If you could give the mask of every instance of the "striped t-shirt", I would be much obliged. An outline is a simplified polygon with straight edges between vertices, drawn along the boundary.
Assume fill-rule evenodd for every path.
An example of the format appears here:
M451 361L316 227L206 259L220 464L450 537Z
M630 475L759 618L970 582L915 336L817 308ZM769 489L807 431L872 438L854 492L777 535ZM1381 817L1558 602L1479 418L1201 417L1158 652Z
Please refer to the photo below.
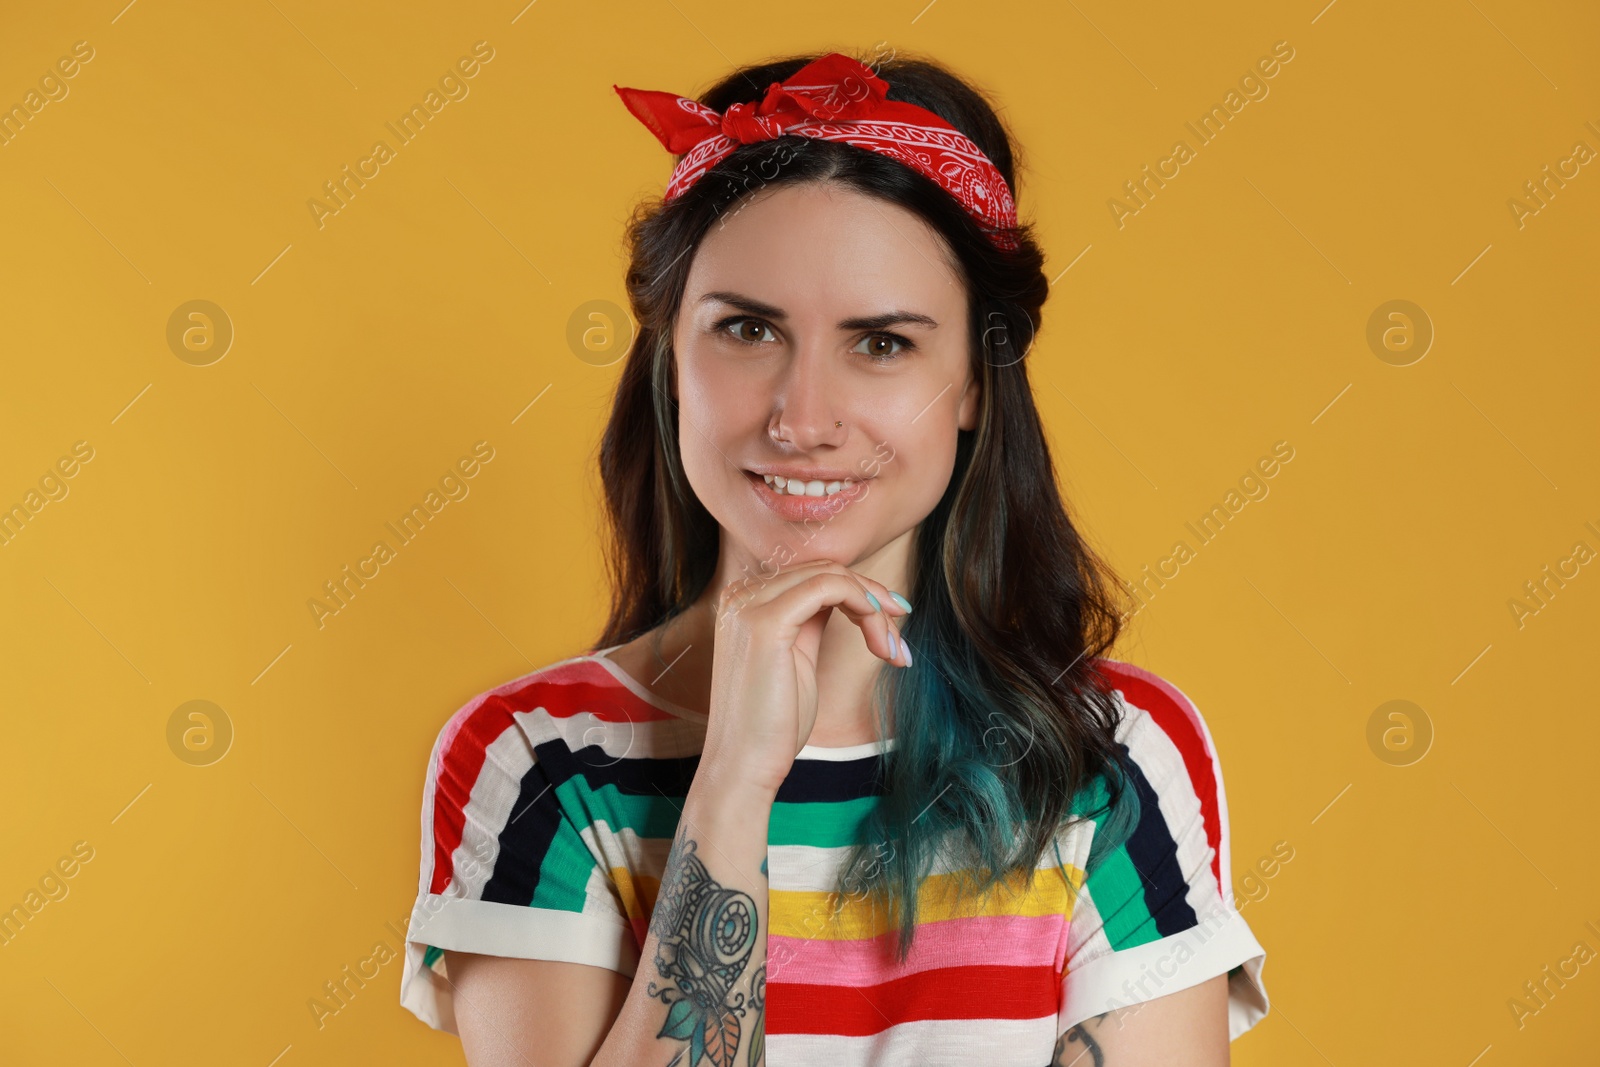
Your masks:
M1133 665L1100 658L1096 664L1125 707L1117 737L1131 758L1141 814L1129 837L1085 871L1098 821L1079 821L1060 832L1033 875L975 903L948 893L957 876L937 865L923 885L910 957L900 964L881 901L851 896L838 914L828 905L840 866L882 790L882 762L895 740L835 748L808 745L800 751L772 809L768 841L769 920L764 1025L768 1064L1036 1066L1050 1061L1058 1035L1082 1020L1228 974L1230 1040L1252 1027L1269 1009L1261 974L1265 953L1232 901L1226 802L1217 752L1196 707L1176 687ZM401 1003L433 1028L458 1033L442 950L576 962L635 975L666 860L704 741L706 716L658 698L607 656L615 647L565 660L479 695L452 716L433 745L423 792L420 883L408 930Z

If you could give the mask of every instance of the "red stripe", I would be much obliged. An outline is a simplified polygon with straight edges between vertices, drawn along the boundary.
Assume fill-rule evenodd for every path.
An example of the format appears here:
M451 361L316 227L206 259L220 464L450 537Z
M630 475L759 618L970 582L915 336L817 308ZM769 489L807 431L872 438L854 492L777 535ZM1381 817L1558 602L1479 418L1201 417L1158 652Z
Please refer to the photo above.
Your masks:
M473 786L482 770L486 748L507 729L516 726L511 717L514 705L500 697L487 693L475 706L471 705L453 718L445 729L454 731L447 748L441 757L434 793L434 856L430 893L441 894L453 878L452 854L460 846L465 820L465 809Z
M898 1023L925 1020L987 1019L1037 1019L1055 1014L1059 1009L1061 975L1049 966L974 965L935 969L870 986L817 985L782 982L768 983L765 1025L767 1034L794 1033L863 1036L875 1035Z
M552 717L565 718L581 713L589 713L605 722L627 722L638 723L679 719L672 714L646 702L599 668L601 675L593 680L575 681L561 686L561 691L550 696L545 705Z
M674 717L642 700L617 681L604 667L586 659L566 664L557 665L480 694L454 715L444 728L444 746L435 783L433 830L434 854L430 893L442 893L454 877L452 856L461 843L465 821L465 808L484 764L486 749L507 730L517 727L512 715L543 706L553 718L566 718L586 712L605 722L643 722Z
M1122 691L1128 703L1146 711L1174 744L1182 756L1193 788L1200 802L1208 842L1213 849L1212 868L1219 888L1225 896L1230 890L1223 882L1221 868L1223 828L1219 810L1217 780L1214 771L1214 755L1207 747L1198 710L1172 687L1157 676L1136 666L1111 660L1099 659L1097 665L1113 686Z

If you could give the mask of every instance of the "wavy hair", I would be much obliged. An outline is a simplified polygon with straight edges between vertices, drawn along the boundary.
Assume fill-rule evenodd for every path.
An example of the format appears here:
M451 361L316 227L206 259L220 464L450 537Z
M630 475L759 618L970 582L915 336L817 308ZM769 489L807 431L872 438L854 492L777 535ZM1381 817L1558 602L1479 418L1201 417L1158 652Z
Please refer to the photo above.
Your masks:
M639 329L625 360L598 455L606 518L605 550L612 589L611 613L596 648L620 644L662 625L694 602L714 575L719 552L719 525L688 486L678 449L672 337L692 257L700 239L756 189L785 183L832 182L900 206L927 220L948 243L967 289L972 370L981 383L981 410L974 430L960 430L953 474L943 497L916 531L910 594L918 607L901 628L918 655L913 668L882 667L873 693L880 737L895 737L883 763L883 793L843 867L833 900L882 893L903 961L914 937L919 891L935 866L960 875L955 888L985 894L1020 877L1025 889L1060 830L1079 818L1097 822L1090 865L1127 838L1137 817L1138 791L1127 787L1126 750L1114 739L1122 710L1095 660L1115 643L1123 618L1114 597L1117 577L1076 531L1061 495L1028 377L1027 360L1049 290L1042 251L1026 222L1012 230L1017 248L1001 250L951 195L917 171L866 149L788 135L738 147L671 204L647 198L626 226L627 292ZM889 84L888 99L914 103L943 117L983 148L1015 193L1013 140L982 93L933 60L896 54L873 68ZM730 73L698 99L715 110L761 99L766 88L819 57L807 54L749 66Z

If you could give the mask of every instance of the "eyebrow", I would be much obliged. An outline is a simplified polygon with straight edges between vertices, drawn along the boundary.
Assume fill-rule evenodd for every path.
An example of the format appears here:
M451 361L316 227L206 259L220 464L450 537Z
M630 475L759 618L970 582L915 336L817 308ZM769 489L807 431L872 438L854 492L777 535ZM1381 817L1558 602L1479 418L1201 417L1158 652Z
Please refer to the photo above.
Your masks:
M929 316L919 313L900 310L894 310L876 315L843 319L839 321L838 328L842 330L875 330L894 325L913 324L934 328L938 327L938 322ZM700 297L701 302L718 302L725 303L749 314L781 320L787 317L782 309L739 293L728 291L711 291Z

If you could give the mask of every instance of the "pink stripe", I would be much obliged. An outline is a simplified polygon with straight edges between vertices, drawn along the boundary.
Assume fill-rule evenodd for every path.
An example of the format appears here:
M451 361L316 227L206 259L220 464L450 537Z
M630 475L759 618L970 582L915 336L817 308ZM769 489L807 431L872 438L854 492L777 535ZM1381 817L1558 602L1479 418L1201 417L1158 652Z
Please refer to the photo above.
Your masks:
M816 937L768 936L768 974L770 982L782 982L787 977L802 979L808 985L859 987L873 986L924 971L977 964L1060 969L1056 949L1065 927L1065 915L1035 916L975 916L925 923L918 927L907 962L902 965L894 957L892 935L886 934L874 939L832 940Z

